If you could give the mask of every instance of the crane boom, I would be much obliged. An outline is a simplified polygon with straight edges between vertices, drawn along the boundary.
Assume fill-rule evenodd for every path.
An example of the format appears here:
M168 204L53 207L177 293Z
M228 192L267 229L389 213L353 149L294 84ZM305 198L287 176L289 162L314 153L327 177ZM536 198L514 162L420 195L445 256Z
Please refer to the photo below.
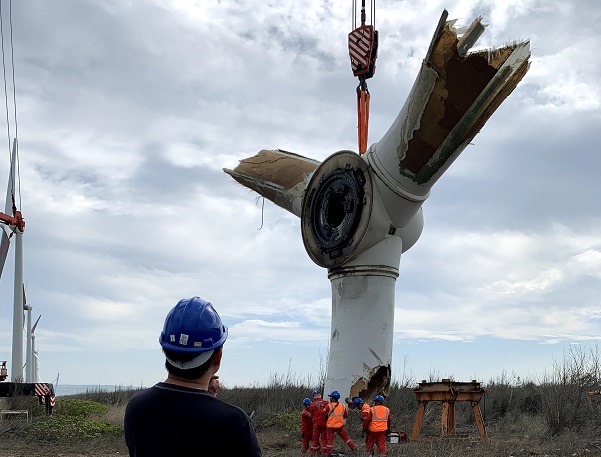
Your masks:
M25 225L25 221L22 216L21 212L15 209L15 215L11 216L4 213L0 212L0 223L11 226L14 226L22 232L24 231Z

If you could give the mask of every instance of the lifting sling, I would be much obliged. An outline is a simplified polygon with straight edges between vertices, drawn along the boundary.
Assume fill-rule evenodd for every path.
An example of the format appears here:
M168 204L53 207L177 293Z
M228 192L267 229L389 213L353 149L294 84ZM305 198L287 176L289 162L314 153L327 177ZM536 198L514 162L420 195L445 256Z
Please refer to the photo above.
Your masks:
M371 11L371 24L366 25L365 0L362 0L361 17L361 26L355 28L356 24L355 20L356 14L353 14L353 25L354 29L348 34L348 43L349 53L353 75L359 77L359 84L356 89L357 95L358 127L358 139L359 153L363 154L367 151L369 115L369 107L370 95L367 86L366 80L374 76L375 70L375 62L377 57L378 43L378 33L375 29L375 0L372 0ZM356 12L355 1L353 0L353 12Z

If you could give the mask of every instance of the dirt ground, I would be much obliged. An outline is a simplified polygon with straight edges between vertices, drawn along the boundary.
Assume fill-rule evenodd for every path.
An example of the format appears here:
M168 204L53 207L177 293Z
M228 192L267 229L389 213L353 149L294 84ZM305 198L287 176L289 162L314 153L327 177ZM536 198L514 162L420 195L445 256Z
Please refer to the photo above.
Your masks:
M508 436L481 441L449 440L388 444L388 456L393 457L601 457L601 439L593 438L585 439L573 437L553 438L541 441ZM105 457L128 456L128 452L122 437L107 438L65 443L61 442L46 443L34 441L21 440L0 431L0 457ZM262 449L263 457L292 457L300 454L300 441L289 435L268 431L257 434ZM358 442L360 452L352 455L339 439L335 443L334 456L347 456L354 455L362 457L367 456L363 446Z
M103 457L128 456L128 451L122 439L83 442L66 444L64 443L46 443L19 441L13 438L3 439L0 435L0 457L89 457Z

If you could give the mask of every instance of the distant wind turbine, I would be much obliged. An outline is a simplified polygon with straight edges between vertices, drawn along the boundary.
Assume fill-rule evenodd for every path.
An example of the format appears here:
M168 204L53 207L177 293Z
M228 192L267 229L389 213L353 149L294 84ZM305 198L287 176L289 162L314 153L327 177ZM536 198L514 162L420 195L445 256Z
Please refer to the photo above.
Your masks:
M22 237L25 227L25 222L20 211L16 207L15 197L17 156L18 145L16 137L13 141L10 170L6 196L5 213L0 213L0 222L4 224L2 234L0 248L0 276L3 270L8 252L10 240L14 235L15 254L14 287L13 330L12 347L11 382L23 382L23 313L24 309L23 290L23 244Z
M36 383L41 381L39 375L39 359L38 354L35 348L35 330L40 319L42 315L40 315L31 329L31 336L30 340L31 350L31 358L30 356L31 364L29 365L31 368L31 378L28 382Z
M35 330L41 317L41 314L32 326L32 306L28 304L26 298L25 289L23 286L23 297L24 309L27 313L26 322L26 351L25 374L25 382L29 383L33 383L37 382L37 359L35 351Z

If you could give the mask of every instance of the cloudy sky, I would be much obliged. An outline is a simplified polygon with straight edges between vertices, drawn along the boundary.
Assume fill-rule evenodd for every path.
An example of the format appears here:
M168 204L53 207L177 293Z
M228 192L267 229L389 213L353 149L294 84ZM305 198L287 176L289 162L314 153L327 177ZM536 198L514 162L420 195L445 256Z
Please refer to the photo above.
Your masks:
M345 39L351 28L351 0L246 2L229 0L20 0L11 3L20 163L20 206L27 223L24 239L24 279L34 316L43 315L36 331L42 380L64 384L151 385L165 377L158 339L166 313L180 298L198 295L214 303L230 330L220 374L225 385L261 385L278 376L314 381L324 369L329 338L332 296L326 270L312 263L302 244L299 219L234 182L223 170L264 149L283 148L321 161L340 149L356 150L356 79L352 76ZM443 9L465 26L480 14L488 26L476 48L492 47L516 40L531 39L532 58L529 73L435 187L424 205L425 229L418 243L402 256L396 290L393 376L416 379L446 377L487 382L504 372L536 379L574 345L594 349L601 334L601 170L600 5L596 0L552 3L543 0L413 1L378 0L376 22L381 39L376 75L368 82L371 95L370 144L381 139L404 103ZM0 360L11 360L13 246L0 281ZM12 91L8 1L3 1L2 14L8 93ZM9 174L9 141L0 164L0 187Z

